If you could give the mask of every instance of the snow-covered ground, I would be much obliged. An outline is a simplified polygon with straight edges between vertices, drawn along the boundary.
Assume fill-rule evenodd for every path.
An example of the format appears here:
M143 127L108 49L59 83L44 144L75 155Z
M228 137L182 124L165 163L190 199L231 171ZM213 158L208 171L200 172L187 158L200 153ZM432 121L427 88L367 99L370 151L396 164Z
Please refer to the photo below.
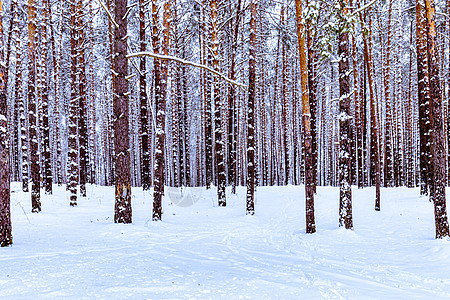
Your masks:
M259 188L257 194L256 215L245 216L245 188L239 188L236 196L227 193L228 206L224 208L216 205L215 191L194 192L201 196L198 202L188 207L171 205L165 200L163 222L151 222L152 196L139 189L133 189L133 225L113 224L114 188L88 186L88 198L80 199L78 208L69 207L64 187L56 187L54 196L42 195L42 213L31 214L29 195L21 192L19 184L13 183L12 210L14 242L13 247L0 249L0 298L15 299L58 298L149 299L317 299L385 299L426 298L431 299L450 298L450 240L434 240L434 220L432 202L418 196L418 189L382 189L382 212L374 212L374 189L354 190L354 231L338 228L338 188L318 188L316 199L317 234L305 235L304 187L281 187Z

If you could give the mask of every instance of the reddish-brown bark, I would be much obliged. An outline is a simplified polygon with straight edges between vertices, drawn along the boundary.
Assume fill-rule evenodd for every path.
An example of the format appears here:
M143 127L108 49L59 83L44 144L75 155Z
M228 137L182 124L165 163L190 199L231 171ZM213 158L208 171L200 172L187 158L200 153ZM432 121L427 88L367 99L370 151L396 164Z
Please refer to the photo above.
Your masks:
M113 105L114 125L115 172L115 210L114 219L115 223L132 223L131 193L131 177L130 162L129 139L129 122L128 81L127 77L128 73L127 46L127 20L126 16L127 8L127 0L115 0L115 21L118 25L114 31L114 69L115 73L114 80L114 101Z
M302 96L303 118L303 142L305 154L305 185L306 207L306 233L313 233L316 231L314 211L314 191L313 164L312 149L311 126L310 113L309 94L308 83L307 62L304 33L304 27L302 17L302 0L296 0L295 3L296 8L297 30L299 48L300 64L301 80Z

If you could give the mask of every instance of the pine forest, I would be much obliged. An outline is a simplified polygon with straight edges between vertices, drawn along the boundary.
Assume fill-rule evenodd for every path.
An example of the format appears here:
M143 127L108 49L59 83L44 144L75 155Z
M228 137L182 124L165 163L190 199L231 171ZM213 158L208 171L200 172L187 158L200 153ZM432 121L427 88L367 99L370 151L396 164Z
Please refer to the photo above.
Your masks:
M404 238L418 242L431 257L439 251L442 265L449 263L450 235L446 204L450 183L450 1L436 0L127 0L0 0L0 246L20 249L31 235L36 242L46 226L59 226L72 217L75 222L67 232L77 231L78 223L89 232L87 221L110 225L108 235L134 235L130 226L137 226L140 233L161 235L151 244L169 243L168 236L193 234L185 228L211 227L205 238L224 231L225 236L208 255L220 260L221 247L232 247L232 237L248 234L234 250L238 258L257 254L245 246L256 248L273 243L277 261L261 255L240 263L254 269L262 281L262 260L286 274L294 275L295 256L289 251L291 269L282 270L280 249L315 249L334 240L351 240L343 254L367 248L361 239L380 234L380 238L411 229L392 243L399 247ZM344 285L333 293L331 288L296 291L298 283L283 291L275 288L263 295L264 283L253 291L239 289L231 294L231 273L236 266L211 266L212 270L225 272L223 286L211 282L211 295L198 287L169 293L131 289L129 296L148 298L236 298L240 296L293 299L300 295L322 298L383 298L389 294L365 293ZM429 280L437 281L433 298L450 297L450 275L432 271ZM53 243L57 248L62 242L83 243L84 237L75 235ZM311 267L311 273L329 282L342 282ZM370 272L376 273L375 255L367 258ZM124 297L103 291L87 297ZM394 286L394 278L384 276L376 282ZM186 262L182 258L172 269L173 277ZM424 233L412 231L425 222L430 229ZM400 278L413 285L412 271ZM58 296L78 298L84 294L64 293ZM165 255L172 247L148 255ZM201 265L212 258L196 257ZM6 297L31 295L11 292ZM184 255L189 242L178 248ZM385 275L395 263L386 263ZM407 255L396 248L394 256ZM61 265L70 268L74 265L61 261ZM341 272L333 262L333 273ZM235 276L244 280L249 273ZM410 289L411 295L425 296ZM220 281L221 275L210 277ZM0 251L0 270L3 263Z

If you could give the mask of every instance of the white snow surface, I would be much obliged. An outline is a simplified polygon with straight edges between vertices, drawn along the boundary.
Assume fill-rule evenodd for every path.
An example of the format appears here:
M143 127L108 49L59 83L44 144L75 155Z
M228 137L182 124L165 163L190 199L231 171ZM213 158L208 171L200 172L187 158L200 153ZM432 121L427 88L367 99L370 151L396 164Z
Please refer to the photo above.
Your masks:
M420 197L418 189L396 188L381 190L381 212L374 212L374 188L359 190L353 186L354 231L338 228L339 188L319 187L315 202L317 234L305 234L305 215L304 186L262 187L257 189L256 215L245 216L245 188L237 188L237 195L231 195L227 188L227 207L217 207L216 190L202 191L200 200L190 207L173 206L164 198L163 222L151 222L152 193L134 187L132 191L133 224L113 224L114 189L110 187L87 186L88 197L79 199L78 207L70 207L64 187L54 187L54 195L42 195L42 213L32 215L29 195L21 192L19 183L12 183L12 195L13 247L0 248L0 299L268 299L405 299L416 298L437 299L450 298L450 240L435 240L433 206L426 197Z

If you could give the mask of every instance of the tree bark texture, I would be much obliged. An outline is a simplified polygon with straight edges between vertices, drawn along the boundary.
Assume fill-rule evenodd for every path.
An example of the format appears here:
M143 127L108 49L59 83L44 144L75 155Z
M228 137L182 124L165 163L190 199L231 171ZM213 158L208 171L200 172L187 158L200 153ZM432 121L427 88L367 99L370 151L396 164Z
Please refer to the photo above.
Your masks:
M302 12L302 0L296 0L295 3L296 9L297 31L299 47L301 82L302 96L303 118L303 144L305 156L305 185L306 207L306 233L314 233L316 229L314 211L314 189L313 166L312 146L310 113L309 94L308 82L307 63L305 44L303 19Z
M128 73L127 46L127 19L126 15L127 9L127 0L115 0L115 20L118 26L114 31L114 71L116 76L114 76L114 115L114 138L115 160L115 212L114 219L115 223L132 223L131 193L131 179L129 141L129 124L128 81L127 77Z

